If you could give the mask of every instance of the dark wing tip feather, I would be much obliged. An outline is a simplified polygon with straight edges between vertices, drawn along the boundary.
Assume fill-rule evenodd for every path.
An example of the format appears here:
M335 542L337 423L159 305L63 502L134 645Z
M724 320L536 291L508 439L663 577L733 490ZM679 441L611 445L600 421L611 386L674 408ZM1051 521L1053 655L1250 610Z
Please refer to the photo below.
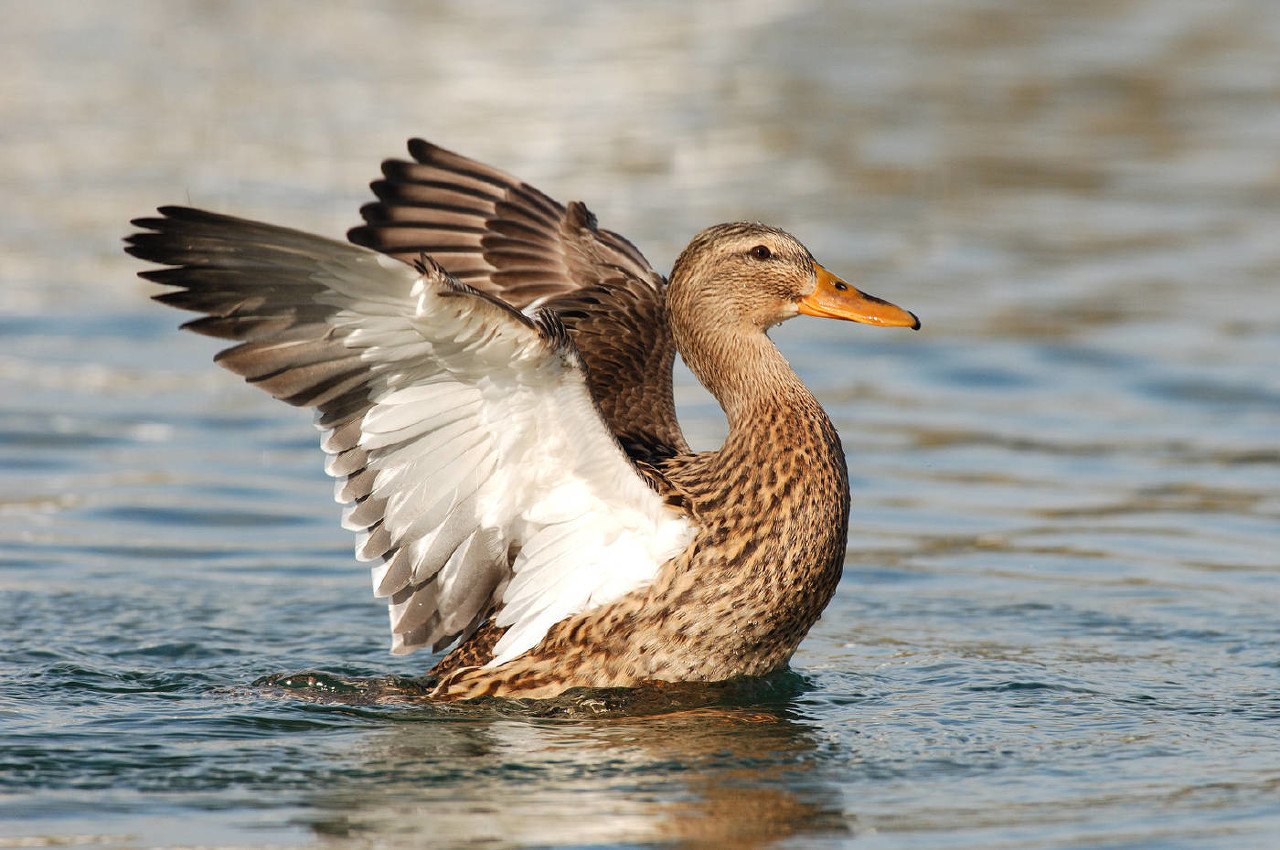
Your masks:
M346 234L348 241L357 246L375 249L379 248L373 230L367 226L361 225L349 229ZM362 208L361 212L363 216L364 211Z
M435 144L418 137L414 137L409 140L407 144L407 148L411 156L418 162L427 163L431 162L434 155L440 152L444 152L446 150Z
M368 202L360 207L359 213L362 219L368 224L390 224L395 221L384 204L380 202ZM369 230L364 226L358 226L348 231L348 238L351 239L351 234ZM371 184L371 187L376 187L379 181ZM377 194L377 188L374 193Z
M501 188L513 183L518 184L522 182L511 176L450 150L420 138L411 138L406 145L410 155L416 162L426 165L432 165Z
M195 208L179 205L165 205L157 208L160 217L149 216L133 219L130 223L134 226L149 230L161 231L173 229L173 223L177 222L188 223L225 223L242 221L234 217Z

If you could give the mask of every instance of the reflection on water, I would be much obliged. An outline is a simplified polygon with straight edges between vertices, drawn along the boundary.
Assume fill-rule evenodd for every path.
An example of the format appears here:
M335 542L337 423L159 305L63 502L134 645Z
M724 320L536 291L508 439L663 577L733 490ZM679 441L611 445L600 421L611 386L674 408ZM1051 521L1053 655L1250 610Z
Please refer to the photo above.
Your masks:
M755 847L795 835L844 835L850 831L836 788L817 773L818 744L809 726L789 706L810 685L790 671L765 679L707 685L681 684L610 690L575 689L553 700L487 700L440 704L423 703L428 682L398 678L349 678L317 671L266 677L255 685L260 694L330 706L395 706L394 723L343 756L359 768L344 770L309 802L316 812L307 823L321 837L372 840L391 846L415 844L425 836L446 845L487 842L503 845L578 845L663 842L712 847Z
M1280 15L1252 0L992 4L980 1L609 3L228 3L38 4L0 2L6 73L0 98L0 378L0 676L0 843L153 845L370 844L614 845L943 847L1268 846L1280 828L1276 720L1280 718L1280 448ZM306 413L283 408L209 365L215 345L173 330L180 317L153 304L119 245L129 220L162 203L189 202L338 236L354 223L379 161L419 134L512 170L562 200L580 198L664 269L691 234L717 220L755 217L794 230L829 268L919 312L925 328L909 337L820 323L783 325L774 337L838 423L850 460L854 500L845 582L793 663L805 685L655 704L585 702L551 712L491 705L456 711L363 700L333 683L382 682L408 692L430 660L387 656L385 616L340 529ZM675 390L691 442L711 447L724 431L718 410L682 369ZM251 683L295 670L317 670L322 693Z
M317 813L311 827L322 837L373 839L394 846L415 844L427 836L445 845L488 842L503 846L578 846L677 842L688 846L755 847L801 834L839 835L848 832L837 790L808 780L816 743L805 724L796 721L783 706L763 706L734 708L706 708L600 722L505 720L420 722L423 718L398 716L395 726L369 738L354 756L366 770L366 778L321 791L313 802Z

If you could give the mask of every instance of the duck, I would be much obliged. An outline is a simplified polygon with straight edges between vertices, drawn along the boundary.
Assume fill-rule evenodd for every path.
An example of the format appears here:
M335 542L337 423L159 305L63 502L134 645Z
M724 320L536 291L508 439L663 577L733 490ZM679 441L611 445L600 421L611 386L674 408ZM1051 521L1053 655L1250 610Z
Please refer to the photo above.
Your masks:
M388 601L392 654L444 653L426 675L431 700L553 698L573 688L636 688L655 683L715 682L765 676L784 668L833 595L842 575L851 502L846 457L834 425L767 334L770 328L799 315L918 330L916 314L857 289L819 264L799 240L781 229L746 220L710 226L693 237L664 279L626 238L603 228L582 202L559 203L513 175L416 138L406 159L388 159L347 242L191 207L167 206L136 220L125 251L156 266L138 274L166 288L155 300L199 315L182 328L235 343L216 355L215 362L286 403L314 409L344 526L356 533L355 558L371 565L374 594ZM716 450L692 451L677 421L671 373L676 353L725 411L728 435Z

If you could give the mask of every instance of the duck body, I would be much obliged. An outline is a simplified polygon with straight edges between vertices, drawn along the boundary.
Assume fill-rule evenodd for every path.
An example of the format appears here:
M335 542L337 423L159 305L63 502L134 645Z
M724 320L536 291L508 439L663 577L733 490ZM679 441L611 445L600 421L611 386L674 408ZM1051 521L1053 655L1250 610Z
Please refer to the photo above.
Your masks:
M659 470L682 496L682 505L698 530L685 550L664 564L652 584L602 608L577 614L553 626L539 646L496 669L467 665L454 672L450 657L440 663L438 693L457 698L517 693L523 696L550 697L569 687L630 687L653 681L714 681L764 675L785 666L834 593L842 573L850 502L846 466L835 429L813 397L804 391L758 411L759 431L731 433L720 450L671 457ZM810 507L802 514L784 509L795 499ZM474 647L465 643L456 652L461 659ZM772 446L765 464L760 446ZM488 658L482 651L472 662ZM797 441L802 432L813 438Z
M676 262L668 285L624 238L600 229L580 203L562 207L513 177L417 140L412 163L390 160L349 246L277 227L177 207L134 223L150 231L130 237L130 253L171 267L142 275L177 289L158 300L207 314L189 328L241 342L217 360L282 399L317 409L339 501L351 504L343 523L358 533L357 556L374 562L374 591L390 598L394 652L453 647L433 669L436 698L551 697L571 687L631 687L649 682L712 681L765 674L784 667L833 594L842 574L850 500L845 456L834 426L767 336L768 327L801 313L893 326L919 327L914 315L854 289L819 266L799 242L780 230L753 223L720 224L699 234ZM670 371L677 351L725 410L730 430L720 450L691 452L675 420Z

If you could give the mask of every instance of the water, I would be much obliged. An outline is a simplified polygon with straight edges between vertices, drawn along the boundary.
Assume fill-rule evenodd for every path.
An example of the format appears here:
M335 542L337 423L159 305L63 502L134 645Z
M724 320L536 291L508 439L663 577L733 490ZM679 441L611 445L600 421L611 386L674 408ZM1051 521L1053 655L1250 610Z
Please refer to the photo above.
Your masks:
M498 4L0 3L7 72L0 84L0 386L0 846L284 846L1122 848L1273 847L1280 827L1280 19L1266 2L918 3ZM850 456L855 504L844 584L785 676L748 687L570 698L548 706L439 707L259 680L313 669L327 686L420 675L430 659L386 655L385 615L337 522L308 416L256 393L208 363L216 344L174 331L181 314L154 304L118 245L130 219L161 203L189 202L336 235L353 223L377 164L419 134L514 171L562 200L581 198L664 269L692 232L716 220L756 217L795 231L828 267L921 314L920 334L794 321L775 336L838 423ZM676 387L687 432L708 448L724 430L715 407L682 370Z

